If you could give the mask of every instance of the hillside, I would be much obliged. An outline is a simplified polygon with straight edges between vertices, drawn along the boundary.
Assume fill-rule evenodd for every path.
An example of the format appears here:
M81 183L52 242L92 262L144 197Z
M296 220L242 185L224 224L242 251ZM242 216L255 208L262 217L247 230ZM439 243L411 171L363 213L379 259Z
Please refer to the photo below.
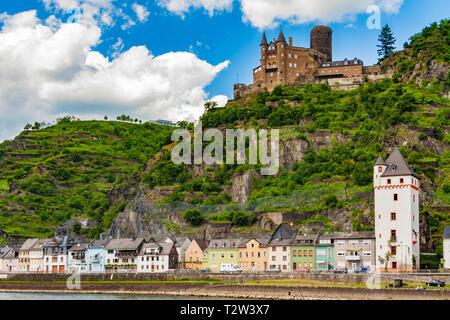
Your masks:
M13 140L3 142L0 146L0 229L13 236L38 237L52 236L59 225L75 217L90 219L89 227L82 230L86 236L95 237L109 226L116 215L134 195L147 160L160 150L161 146L170 142L171 128L148 123L138 124L114 121L73 121L67 117L59 120L57 124L40 130L28 130L23 132Z
M90 238L110 235L119 237L150 236L158 240L166 236L190 235L198 238L267 236L281 220L292 222L301 233L373 230L374 222L372 180L372 167L378 155L385 157L398 147L422 181L421 214L422 251L441 252L440 237L444 226L450 224L450 135L449 67L446 53L449 49L448 20L412 38L406 49L383 62L382 67L394 74L393 78L362 84L357 90L337 91L326 85L280 86L269 92L255 93L239 100L229 101L225 107L208 110L201 118L204 128L216 127L223 131L228 128L280 129L280 170L276 176L261 177L259 165L174 165L170 158L172 127L109 121L64 121L42 130L25 131L13 140L0 144L0 229L14 236L50 236L55 232L71 232L76 236ZM81 217L88 220L87 227L73 226ZM435 55L430 50L436 43L440 53Z

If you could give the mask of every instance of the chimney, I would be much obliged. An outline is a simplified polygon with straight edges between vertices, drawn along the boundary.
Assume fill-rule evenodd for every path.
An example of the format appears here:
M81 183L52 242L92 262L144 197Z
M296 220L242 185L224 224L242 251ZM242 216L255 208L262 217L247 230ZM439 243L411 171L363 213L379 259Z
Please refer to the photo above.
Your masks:
M292 47L292 43L293 41L292 37L289 37L289 46Z

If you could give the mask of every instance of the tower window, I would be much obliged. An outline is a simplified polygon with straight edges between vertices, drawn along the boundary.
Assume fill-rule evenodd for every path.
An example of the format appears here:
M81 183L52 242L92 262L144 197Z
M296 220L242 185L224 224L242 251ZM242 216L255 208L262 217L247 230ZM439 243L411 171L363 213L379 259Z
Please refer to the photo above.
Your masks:
M393 212L391 214L391 219L392 221L396 221L396 214L397 213Z
M392 246L391 249L391 253L392 255L396 255L397 253L396 246Z
M402 178L400 178L400 183L403 184L404 183L404 179Z
M397 262L392 262L392 269L397 269Z
M380 165L378 168L378 172L382 172L382 167Z
M413 202L415 202L415 195L413 195Z
M394 201L398 201L398 194L394 194L393 197Z
M391 179L387 179L387 184L391 184Z

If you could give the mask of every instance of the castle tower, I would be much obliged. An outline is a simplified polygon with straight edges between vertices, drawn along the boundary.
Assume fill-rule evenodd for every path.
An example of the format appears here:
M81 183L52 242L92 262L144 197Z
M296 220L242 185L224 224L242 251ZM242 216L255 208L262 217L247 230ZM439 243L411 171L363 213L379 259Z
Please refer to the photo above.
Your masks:
M317 26L313 28L310 34L310 48L318 51L326 55L327 62L332 60L332 29L326 26Z
M286 83L287 76L286 75L286 48L287 44L282 29L280 29L280 32L278 38L276 42L277 48L277 54L278 76L278 84L280 84L285 85Z
M266 34L264 31L263 36L260 46L261 48L261 65L260 63L261 69L261 80L264 85L266 82L266 61L268 44L266 36Z
M412 271L414 266L420 266L419 227L419 202L420 182L417 176L405 160L398 149L395 149L385 162L380 156L374 165L373 175L374 181L375 219L376 249L376 270L382 272L386 270L390 272L405 271Z

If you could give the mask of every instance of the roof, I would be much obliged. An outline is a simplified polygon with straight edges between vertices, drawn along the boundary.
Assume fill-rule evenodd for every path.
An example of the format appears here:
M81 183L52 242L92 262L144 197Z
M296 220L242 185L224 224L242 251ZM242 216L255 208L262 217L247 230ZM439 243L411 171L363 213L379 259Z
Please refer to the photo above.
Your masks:
M391 176L395 176L412 175L416 177L417 177L413 170L406 161L398 149L399 148L396 148L387 159L385 163L387 167L383 174L380 176L384 177Z
M18 256L18 250L12 247L8 247L8 246L4 248L0 251L0 258L7 259L17 258Z
M211 240L208 246L208 249L220 249L224 250L229 249L237 249L239 246L241 242L241 240L239 239L213 239L215 240Z
M176 239L175 246L177 247L181 247L188 239L189 241L191 240L187 237L177 237Z
M164 243L160 245L161 248L160 255L168 255L170 254L172 249L174 245L175 244L168 243Z
M44 246L49 247L54 247L59 246L64 247L71 246L72 244L72 238L71 240L69 236L66 236L62 237L56 237L53 239L51 239L47 242L46 242Z
M282 29L280 29L280 32L278 37L277 42L286 42Z
M106 245L108 241L109 240L92 240L89 244L88 248L104 248Z
M23 244L19 250L22 251L31 250L29 249L33 248L36 243L37 243L39 239L38 238L35 238L31 239L27 239Z
M268 243L268 245L274 246L275 245L281 245L283 246L291 244L297 233L290 225L286 223L281 223L277 228L272 235Z
M261 45L268 45L267 38L265 32L263 32L263 37L261 43Z
M374 166L381 165L385 165L385 162L381 156L378 156L378 157L375 164L374 165Z
M88 246L88 244L84 243L85 244L81 244L77 243L79 244L75 244L68 250L71 251L78 251L85 250Z
M335 61L329 61L321 64L320 66L321 68L328 67L346 66L357 65L362 65L363 63L363 61L355 57L354 59L350 60L347 59Z
M314 245L317 241L319 237L319 234L315 234L317 235L297 235L293 241L293 244L299 245Z
M210 242L207 240L198 240L194 239L193 242L194 240L203 252L208 246Z
M360 232L349 232L351 233L343 232L336 232L331 234L330 236L335 239L375 239L375 232L373 231L362 231Z
M107 244L105 245L105 249L109 250L114 249L131 249L133 250L138 249L139 245L144 241L144 238L138 238L134 239L113 239L109 240Z
M444 230L443 237L445 239L450 239L450 226L446 226Z
M45 245L50 242L51 242L51 239L38 239L38 240L33 246L30 250L31 251L38 251L42 250Z

